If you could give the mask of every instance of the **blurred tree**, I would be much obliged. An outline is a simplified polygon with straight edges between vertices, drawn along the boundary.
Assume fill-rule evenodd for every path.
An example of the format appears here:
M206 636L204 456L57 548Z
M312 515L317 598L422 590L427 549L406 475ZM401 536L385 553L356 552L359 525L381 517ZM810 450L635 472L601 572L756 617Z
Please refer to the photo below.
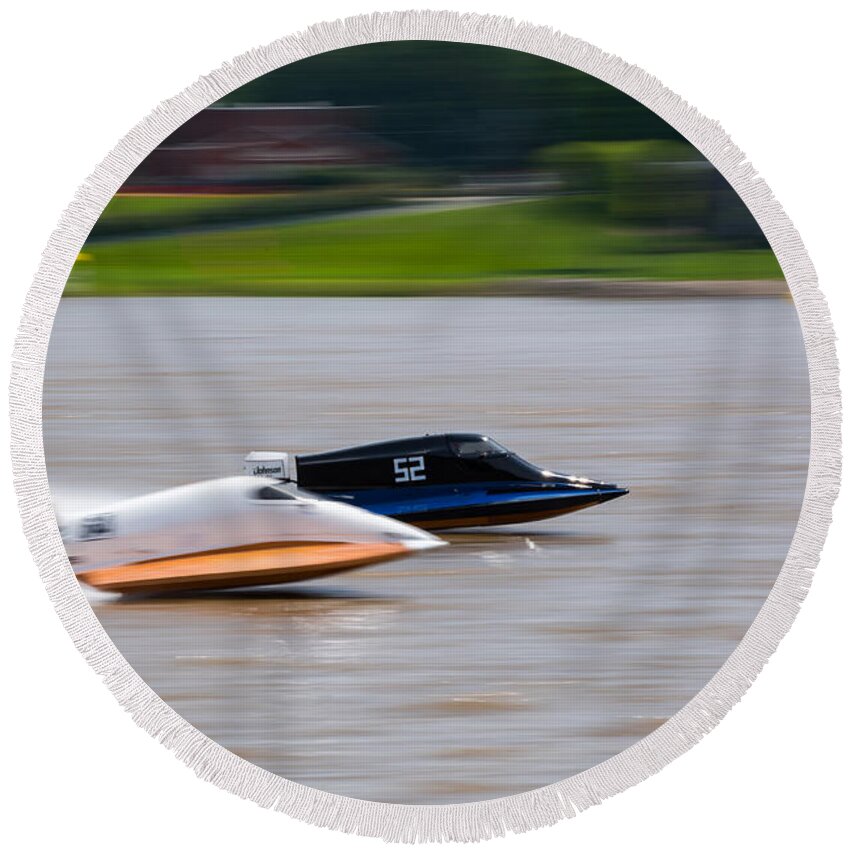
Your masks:
M558 176L564 193L585 195L590 199L592 207L612 220L627 224L656 227L695 228L725 239L737 240L746 245L764 245L764 237L745 205L715 168L691 145L685 141L649 139L636 141L566 142L540 149L532 158L538 167Z
M435 41L398 41L341 49L295 62L263 76L223 98L224 103L277 103L330 102L337 105L369 105L375 107L372 121L375 132L405 146L414 161L472 171L486 171L524 167L532 150L561 141L656 139L681 139L680 135L656 114L615 88L587 74L554 61L506 48Z

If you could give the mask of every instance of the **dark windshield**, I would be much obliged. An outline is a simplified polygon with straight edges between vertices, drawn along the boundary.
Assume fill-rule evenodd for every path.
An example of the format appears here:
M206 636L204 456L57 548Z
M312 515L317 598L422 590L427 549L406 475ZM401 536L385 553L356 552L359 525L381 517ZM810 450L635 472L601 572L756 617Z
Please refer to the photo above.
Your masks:
M452 450L456 455L462 458L477 458L498 457L505 456L509 454L508 450L490 438L484 437L466 440L456 439L451 440L450 443Z
M253 499L264 500L279 500L298 501L294 496L276 487L266 486L257 490L253 495Z

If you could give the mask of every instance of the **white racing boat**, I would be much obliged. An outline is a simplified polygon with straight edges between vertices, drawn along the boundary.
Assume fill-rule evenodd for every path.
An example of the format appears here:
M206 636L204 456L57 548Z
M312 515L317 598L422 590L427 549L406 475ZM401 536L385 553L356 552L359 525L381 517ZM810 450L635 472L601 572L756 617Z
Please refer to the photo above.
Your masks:
M272 478L240 476L196 483L122 501L99 512L76 516L61 524L62 538L79 581L102 590L125 592L151 592L228 588L296 582L354 569L446 544L441 539L404 523L345 504L325 500Z

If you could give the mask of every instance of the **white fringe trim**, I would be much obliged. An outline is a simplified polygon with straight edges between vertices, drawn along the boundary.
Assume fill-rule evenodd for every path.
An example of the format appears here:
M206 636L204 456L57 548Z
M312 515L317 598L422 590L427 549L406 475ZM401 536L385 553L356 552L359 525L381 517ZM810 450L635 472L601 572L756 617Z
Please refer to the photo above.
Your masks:
M808 590L829 523L840 477L840 399L833 327L815 273L799 235L763 180L717 122L709 120L642 70L575 38L507 18L448 12L412 11L372 14L322 24L241 55L162 104L123 138L80 188L51 237L26 301L13 356L11 395L13 469L25 534L54 606L77 647L136 722L176 754L202 778L237 795L312 824L393 841L472 841L544 826L573 815L649 777L698 742L743 695L790 626ZM45 361L53 320L69 272L91 228L114 193L147 154L191 116L234 89L277 67L330 50L377 41L425 39L478 43L522 50L578 68L620 89L652 109L693 143L720 171L751 209L779 259L800 316L808 359L811 394L811 456L805 499L787 559L769 596L742 642L705 688L663 726L617 756L564 781L520 795L477 803L436 806L394 805L362 801L311 789L267 772L208 739L161 700L118 652L101 626L72 573L57 527L46 475L42 435L42 389Z

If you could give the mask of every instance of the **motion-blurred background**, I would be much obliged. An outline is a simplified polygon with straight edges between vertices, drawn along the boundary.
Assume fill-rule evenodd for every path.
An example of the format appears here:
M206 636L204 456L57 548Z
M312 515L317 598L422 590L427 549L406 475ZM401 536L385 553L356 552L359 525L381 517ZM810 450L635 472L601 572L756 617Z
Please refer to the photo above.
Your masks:
M611 281L652 281L649 292L657 295L657 282L739 281L739 285L694 286L696 292L759 294L784 291L779 267L748 210L712 165L663 120L625 94L584 73L552 61L502 48L440 42L408 41L351 47L296 62L253 81L192 118L155 149L130 177L95 226L67 287L67 295L171 294L350 295L509 292L609 292Z

